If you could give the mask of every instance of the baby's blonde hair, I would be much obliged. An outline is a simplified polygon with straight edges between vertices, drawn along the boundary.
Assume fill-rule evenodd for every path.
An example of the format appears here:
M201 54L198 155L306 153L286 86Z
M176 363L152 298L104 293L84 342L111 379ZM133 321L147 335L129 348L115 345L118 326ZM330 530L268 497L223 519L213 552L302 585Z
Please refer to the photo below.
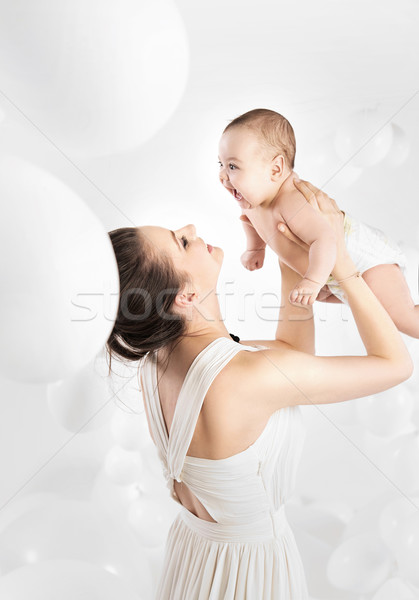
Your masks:
M223 134L234 127L244 126L252 130L259 135L269 149L274 149L276 153L283 155L286 163L290 169L294 169L294 164L296 148L296 143L293 128L287 119L277 112L267 109L254 109L239 116L230 122L224 130Z

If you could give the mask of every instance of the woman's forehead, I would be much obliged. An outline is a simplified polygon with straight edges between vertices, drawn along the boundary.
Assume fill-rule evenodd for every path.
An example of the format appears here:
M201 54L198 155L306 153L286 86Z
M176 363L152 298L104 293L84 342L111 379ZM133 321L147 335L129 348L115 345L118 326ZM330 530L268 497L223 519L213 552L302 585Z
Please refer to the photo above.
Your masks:
M177 247L179 250L179 245L176 239L176 237L173 231L169 229L162 227L149 225L151 226L143 226L138 228L142 235L147 239L154 245L167 251L168 250L171 252L173 249L175 252Z

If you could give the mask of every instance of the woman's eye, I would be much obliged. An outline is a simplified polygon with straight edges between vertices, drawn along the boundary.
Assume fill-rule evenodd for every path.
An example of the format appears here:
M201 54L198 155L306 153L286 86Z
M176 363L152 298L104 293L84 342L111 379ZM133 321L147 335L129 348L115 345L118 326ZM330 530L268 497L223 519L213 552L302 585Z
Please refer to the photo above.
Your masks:
M183 243L183 246L185 249L188 244L188 241L184 235L180 237L182 238L181 239Z

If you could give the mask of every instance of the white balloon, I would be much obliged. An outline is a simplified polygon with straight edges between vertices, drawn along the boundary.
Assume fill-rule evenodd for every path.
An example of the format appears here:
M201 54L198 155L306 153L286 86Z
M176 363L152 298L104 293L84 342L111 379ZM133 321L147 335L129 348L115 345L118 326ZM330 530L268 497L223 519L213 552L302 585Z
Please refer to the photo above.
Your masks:
M0 597L9 600L35 600L73 600L77 598L86 598L93 600L146 600L146 595L139 596L131 589L127 583L107 570L81 561L71 560L48 560L38 564L21 567L0 578Z
M392 122L391 126L393 133L393 142L390 151L384 160L384 165L392 167L397 167L403 164L407 159L409 155L410 151L410 144L405 133L402 128Z
M406 268L404 272L404 277L407 283L413 300L415 304L419 304L419 236L418 239L418 246L417 248L409 244L402 240L397 241L406 258ZM414 375L410 379L403 383L403 386L411 387L413 384L413 391L419 389L414 385L415 379L417 384L419 367L415 371ZM406 343L413 342L417 351L419 348L419 341L412 338L406 337ZM416 352L417 359L419 364L419 352Z
M137 500L131 503L128 513L128 521L133 530L139 537L142 546L149 547L155 547L163 544L167 535L167 532L173 519L173 515L169 504L174 503L173 500L154 496L144 495Z
M143 461L139 452L134 452L125 450L119 446L115 445L110 449L105 458L104 467L104 471L109 478L114 482L120 485L128 485L140 480L143 469Z
M400 528L409 517L419 510L419 497L408 498L400 497L393 500L386 505L381 512L379 519L379 529L381 538L391 551L394 551L395 546Z
M348 523L352 517L354 513L353 508L347 503L337 501L329 500L321 500L310 503L309 507L324 510L338 518L342 523Z
M356 535L347 539L334 550L328 562L327 571L330 582L338 588L364 594L373 592L386 580L393 566L393 560L388 550L375 534L367 533Z
M142 455L144 459L145 465L148 471L156 477L163 478L164 476L164 470L165 466L163 461L160 457L159 452L156 447L154 443L152 443L144 447L142 451Z
M393 131L391 125L386 123L385 117L373 110L367 110L354 111L338 128L335 139L335 148L338 155L344 161L350 160L351 165L359 167L368 167L374 165L383 160L390 150L393 140Z
M145 413L137 414L125 411L118 407L112 417L110 428L111 434L115 442L126 450L141 450L144 446L148 446L152 442L146 419Z
M330 600L347 600L355 600L352 594L341 591L331 584L327 577L326 570L328 560L333 550L331 545L311 535L295 524L293 530L296 542L301 554L301 558L304 565L305 575L307 580L308 588L312 595L313 599Z
M343 520L331 511L326 508L320 506L316 507L310 505L306 507L293 507L291 510L293 517L293 523L315 538L319 539L333 547L340 543L345 524ZM288 505L287 507L287 515L290 511Z
M419 586L419 572L418 568L419 560L419 511L416 511L413 515L406 519L401 525L398 531L395 547L395 553L400 571L400 575L408 580L415 586Z
M332 137L326 137L316 143L314 150L310 150L304 153L299 161L299 169L301 177L310 181L327 191L349 188L352 185L359 179L364 169L356 167L351 164L345 164L345 161L338 157L335 151Z
M401 487L405 493L412 493L419 494L419 431L404 436L401 440L398 448L394 456L394 465L395 483Z
M119 298L119 274L111 242L100 221L83 201L69 188L49 173L17 158L4 156L0 161L0 194L5 206L3 217L0 222L0 268L3 290L0 299L0 370L8 377L18 381L39 383L56 381L68 377L85 366L96 356L112 330L117 311Z
M110 417L109 411L114 408L110 400L111 396L107 381L95 371L94 362L90 364L71 377L48 385L47 394L49 409L57 421L66 429L73 432L84 433L105 425Z
M385 582L377 591L372 598L372 600L417 600L418 596L408 586L404 581L398 578L392 578Z
M64 1L45 0L40 4L28 3L24 0L17 0L3 9L0 25L0 70L3 89L29 118L56 144L67 153L84 157L110 154L131 149L146 141L164 125L174 112L183 94L187 79L188 63L188 49L185 28L173 0L121 0L117 3L107 0L86 1L80 0Z
M108 378L108 384L113 395L118 412L122 412L136 416L144 414L145 410L140 385L138 362L134 361L130 362L125 361L114 356L111 360L106 349L104 349L101 358L101 369L104 373L106 363L106 375ZM111 368L109 373L109 364Z
M103 512L111 517L116 516L120 518L125 518L126 511L132 501L132 497L136 495L135 490L137 483L124 486L119 485L113 482L105 473L103 468L97 475L94 481L91 494L91 500L92 504Z
M59 501L59 496L50 492L32 492L30 493L22 493L14 498L3 506L0 512L0 538L5 528L16 519L32 510L45 507L46 504L50 504Z
M379 536L379 523L378 525L379 516L383 508L394 498L395 492L391 491L380 495L363 506L357 509L351 519L347 523L343 533L343 539L348 539L353 537L362 533L370 533Z
M356 413L356 403L353 399L348 401L326 404L322 410L333 423L347 427L354 427L359 428L359 425Z
M387 390L379 394L362 399L356 403L356 408L357 414L362 424L370 431L376 435L385 437L394 435L402 431L409 424L414 405L414 399L408 389L401 387Z
M412 415L412 422L417 430L419 430L419 407L416 407L416 408Z
M125 523L114 518L105 517L89 502L77 502L61 499L45 502L43 506L28 506L28 511L21 514L4 528L0 541L0 569L2 573L7 573L25 565L39 563L57 558L79 560L103 568L120 577L137 591L150 591L151 584L147 558L137 539Z
M380 442L376 447L372 457L375 461L380 469L383 470L389 479L399 486L398 475L395 468L396 460L400 452L401 447L405 445L411 434L410 431L390 439L380 438L376 437L375 440Z
M101 466L86 455L83 461L71 455L67 457L61 456L42 469L25 487L25 492L33 494L46 492L56 494L62 498L84 501L90 498L94 480Z

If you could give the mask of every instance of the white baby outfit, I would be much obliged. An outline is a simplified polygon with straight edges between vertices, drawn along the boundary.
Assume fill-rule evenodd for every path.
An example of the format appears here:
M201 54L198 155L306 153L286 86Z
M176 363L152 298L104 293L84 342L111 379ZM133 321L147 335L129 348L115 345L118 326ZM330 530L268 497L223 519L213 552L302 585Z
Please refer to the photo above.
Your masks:
M271 415L263 431L254 443L244 450L227 458L215 460L186 456L207 391L217 374L240 351L259 351L265 348L242 345L228 338L220 337L213 341L196 356L184 380L177 402L170 433L168 437L157 389L156 355L150 352L141 364L144 397L150 418L152 432L172 497L181 507L180 512L171 525L166 542L164 562L155 600L307 600L308 594L303 566L293 533L286 518L284 504L292 492L305 437L305 427L299 406L290 406L279 409ZM181 505L173 489L173 480L184 481L216 522L200 519Z
M407 265L407 258L398 244L388 238L381 230L372 227L356 219L352 216L345 212L344 223L344 236L347 249L358 270L362 273L372 267L382 264L398 264L404 275ZM331 292L346 304L348 304L344 291L333 276L330 276L326 283Z

